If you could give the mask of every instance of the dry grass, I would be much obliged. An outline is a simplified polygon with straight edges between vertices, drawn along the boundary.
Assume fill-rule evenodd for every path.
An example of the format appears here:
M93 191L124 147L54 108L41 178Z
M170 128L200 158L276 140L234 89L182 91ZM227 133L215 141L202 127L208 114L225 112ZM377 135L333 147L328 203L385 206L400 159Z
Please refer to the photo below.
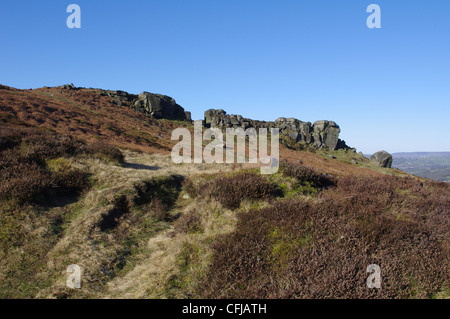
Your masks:
M166 176L179 175L194 176L204 172L220 173L224 169L210 165L202 164L173 166L170 157L156 154L151 155L125 151L124 166L117 166L97 159L81 158L78 163L82 167L88 167L95 179L95 185L81 200L69 208L72 212L63 236L49 253L47 269L57 280L48 289L41 291L39 297L78 298L84 297L95 298L113 296L118 296L114 291L108 292L115 281L121 282L122 277L133 282L129 296L137 296L138 292L134 290L144 284L152 284L137 278L138 284L131 279L138 270L141 260L145 263L145 269L151 269L149 262L162 266L166 260L176 259L179 251L178 245L181 235L173 236L172 216L176 217L178 208L174 207L171 212L165 209L178 204L173 203L168 207L160 201L161 196L168 192L164 188L173 182ZM64 271L69 264L79 264L84 270L85 285L81 291L72 291L65 288ZM150 195L145 202L136 201L141 185L146 184L151 185L158 185L153 201ZM128 211L118 206L116 200L124 195L135 206ZM166 282L154 282L156 286L164 287L159 297L168 296L172 293ZM207 229L207 225L215 224L202 217L202 236L210 236L212 231ZM157 242L158 247L163 248L162 242L171 243L166 251L152 252L152 242ZM183 212L193 206L188 204L181 213L180 221L186 218ZM100 227L107 217L112 215L111 220L107 220L108 227ZM170 271L171 267L158 269L161 272ZM233 218L224 219L220 216L215 216L222 221L229 221ZM192 232L187 231L183 236L190 237ZM227 227L218 227L223 231ZM218 231L217 224L213 230ZM152 180L158 182L148 184ZM126 251L132 245L131 251ZM159 201L162 205L154 204ZM155 208L162 210L155 212ZM157 254L157 260L153 254Z
M137 265L123 277L117 278L109 283L109 289L105 294L105 298L186 298L195 297L199 281L206 273L211 255L209 244L215 236L233 231L236 219L234 212L224 209L215 202L208 201L197 203L189 203L182 212L182 216L189 216L194 210L199 219L196 224L201 225L201 229L197 228L196 231L183 231L187 229L182 226L183 232L176 223L174 229L170 228L149 240L146 249L138 259Z

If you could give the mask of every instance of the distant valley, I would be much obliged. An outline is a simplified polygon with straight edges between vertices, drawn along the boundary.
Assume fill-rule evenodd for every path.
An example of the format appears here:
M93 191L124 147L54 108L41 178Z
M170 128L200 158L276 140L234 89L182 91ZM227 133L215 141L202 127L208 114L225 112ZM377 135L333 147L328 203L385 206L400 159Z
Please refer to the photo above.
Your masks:
M413 152L409 153L393 153L393 167L414 175L439 181L450 182L450 152Z

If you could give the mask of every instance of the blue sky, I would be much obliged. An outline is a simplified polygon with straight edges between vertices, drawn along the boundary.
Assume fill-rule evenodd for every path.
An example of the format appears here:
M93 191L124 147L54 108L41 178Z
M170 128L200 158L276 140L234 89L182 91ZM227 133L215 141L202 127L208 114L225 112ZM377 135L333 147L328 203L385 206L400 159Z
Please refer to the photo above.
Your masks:
M279 117L294 117L304 121L335 120L341 127L341 137L350 145L365 153L371 153L383 149L390 152L413 151L450 151L450 0L370 0L329 1L325 0L166 0L162 1L140 0L112 0L2 1L0 8L0 83L19 88L32 88L73 83L77 86L124 90L133 93L148 91L171 96L198 120L208 108L223 108L229 113L261 120L274 120ZM80 5L82 12L82 29L67 29L67 6L72 3ZM382 12L382 29L368 29L366 7L372 3L380 5Z

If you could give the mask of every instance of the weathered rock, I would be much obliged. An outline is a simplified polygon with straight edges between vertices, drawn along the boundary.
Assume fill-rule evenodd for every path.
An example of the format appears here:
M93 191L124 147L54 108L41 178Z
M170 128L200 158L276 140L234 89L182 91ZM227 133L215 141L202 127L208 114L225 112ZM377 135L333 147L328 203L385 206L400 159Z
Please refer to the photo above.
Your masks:
M69 84L66 84L61 86L62 89L71 90L75 90L77 89L74 85L73 83Z
M393 158L391 154L385 151L379 151L371 156L371 162L378 166L387 168L391 168L393 160Z
M134 102L133 100L131 107L138 111L146 114L158 119L181 120L186 120L186 116L185 111L180 105L178 105L174 99L168 96L158 94L154 94L147 92L142 92Z
M239 115L227 115L225 111L221 109L217 110L211 109L205 112L205 125L208 127L217 127L221 129L228 128L236 128L241 127L245 129L252 127L257 129L262 128L278 128L280 131L280 135L285 137L285 142L289 141L290 144L294 143L313 144L315 148L344 149L348 148L344 141L339 140L340 127L335 122L331 121L316 121L313 126L310 122L303 122L294 118L279 118L272 122L258 121L244 118Z
M137 95L130 94L124 91L111 91L109 90L101 93L99 94L105 96L109 96L112 100L112 103L118 106L119 107L126 106L130 106L131 102L137 98Z
M214 127L218 127L223 125L223 121L226 117L226 112L221 109L217 110L211 109L204 112L205 119L205 125L208 126Z
M337 146L339 139L340 128L335 122L331 121L316 121L313 125L313 129L314 145L319 148L323 146L335 150Z
M136 98L136 95L132 95L127 93L128 92L121 91L117 90L119 91L106 91L106 94L110 97L114 99L123 100L130 100Z
M301 136L304 143L310 144L312 141L312 126L310 122L306 123L302 122L299 127Z

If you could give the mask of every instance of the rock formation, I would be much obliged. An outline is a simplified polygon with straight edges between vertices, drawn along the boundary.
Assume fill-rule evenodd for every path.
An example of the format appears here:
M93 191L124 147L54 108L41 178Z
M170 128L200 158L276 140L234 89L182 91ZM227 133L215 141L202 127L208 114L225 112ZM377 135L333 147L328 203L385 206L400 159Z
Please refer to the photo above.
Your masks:
M186 111L179 105L178 105L174 99L168 96L159 94L155 94L147 92L143 92L138 95L130 94L123 91L106 91L105 94L112 98L114 103L119 106L128 106L140 112L157 119L179 120L184 121L191 121L191 113Z
M142 92L137 99L133 101L131 107L138 111L149 115L157 119L182 120L187 120L186 114L183 108L179 105L178 105L174 99L168 96L158 94L154 94L146 92Z
M294 118L279 118L273 122L260 121L244 118L240 115L229 115L223 110L210 109L204 113L205 117L204 123L206 127L217 127L221 129L232 128L243 128L244 130L251 127L256 129L263 128L278 128L280 131L281 142L289 147L302 149L312 147L317 149L322 148L335 150L342 149L349 149L345 142L339 139L340 128L334 121L317 121L312 124L309 122L304 122ZM110 97L113 103L119 107L130 107L137 111L156 119L162 119L186 121L191 121L191 113L186 111L172 98L165 95L143 92L138 95L128 93L124 91L115 90L117 91L108 90L106 91L101 91L100 95ZM66 84L59 88L66 90L79 90L72 84Z
M130 106L130 105L133 100L137 98L137 96L135 95L130 94L126 92L117 90L118 91L107 91L103 94L109 96L117 106Z
M381 167L390 168L391 168L393 160L393 158L391 154L385 151L379 151L371 156L371 162Z
M66 84L59 87L62 89L71 90L75 90L77 89L74 85L73 83L69 84Z
M296 143L300 143L312 145L316 148L341 149L346 149L350 148L343 141L339 139L340 128L334 121L316 121L313 125L309 122L304 122L294 118L279 118L273 122L258 121L245 118L239 115L227 115L224 110L220 110L210 109L205 112L205 125L208 127L217 127L222 129L229 128L241 128L246 129L250 127L257 128L279 128L281 136L286 137Z

